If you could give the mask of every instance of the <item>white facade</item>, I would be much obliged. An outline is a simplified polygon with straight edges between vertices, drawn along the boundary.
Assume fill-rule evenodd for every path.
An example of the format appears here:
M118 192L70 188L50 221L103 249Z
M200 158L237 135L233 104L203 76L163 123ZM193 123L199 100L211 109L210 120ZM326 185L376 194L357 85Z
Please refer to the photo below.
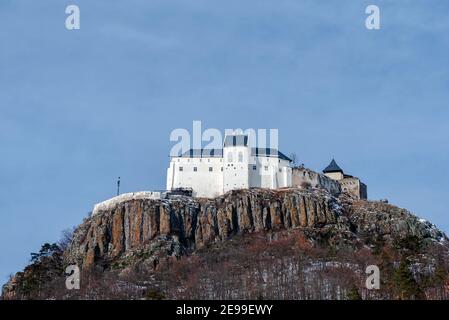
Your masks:
M325 189L336 197L343 191L350 192L362 200L367 198L366 184L358 183L358 178L347 175L338 166L334 159L323 171L323 175L302 167L292 167L292 160L277 150L262 148L251 148L248 144L248 137L243 135L229 135L225 139L222 149L212 149L190 150L181 156L171 157L170 164L167 170L167 190L171 191L177 189L192 188L192 196L211 198L221 195L231 190L246 189L253 187L275 189L287 187L306 188L318 188Z
M192 188L194 196L201 197L214 197L223 194L223 174L222 170L223 166L223 159L210 157L206 158L194 157L190 158L186 157L171 157L170 166L167 171L167 190L173 190L179 188Z
M177 157L171 157L170 165L167 171L167 190L173 190L179 188L192 188L194 197L216 197L228 191L238 189L247 189L253 187L257 187L274 189L284 187L288 187L292 185L291 179L292 175L291 160L277 150L248 147L247 139L238 140L243 136L226 136L223 149L213 151L207 150L190 150L181 156Z

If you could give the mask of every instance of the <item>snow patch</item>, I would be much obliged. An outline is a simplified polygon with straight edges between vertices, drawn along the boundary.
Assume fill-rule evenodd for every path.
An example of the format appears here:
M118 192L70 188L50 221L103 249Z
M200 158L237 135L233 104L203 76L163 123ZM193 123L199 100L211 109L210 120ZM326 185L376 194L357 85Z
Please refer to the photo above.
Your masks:
M144 199L158 200L162 198L162 192L154 191L140 191L142 192L125 193L102 202L95 205L93 210L92 215L95 215L101 211L108 211L113 209L119 204L127 201L134 200L146 200Z

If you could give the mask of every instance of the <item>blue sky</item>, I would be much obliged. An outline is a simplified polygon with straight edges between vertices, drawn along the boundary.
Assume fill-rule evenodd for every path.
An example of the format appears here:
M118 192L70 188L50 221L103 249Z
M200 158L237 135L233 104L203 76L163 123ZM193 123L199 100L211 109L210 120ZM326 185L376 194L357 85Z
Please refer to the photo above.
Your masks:
M370 199L386 198L449 231L447 200L449 188L449 98L449 2L442 0L422 1L246 0L152 0L148 1L74 0L0 0L0 243L0 282L6 280L8 274L18 271L28 262L30 252L38 250L43 241L57 241L63 229L79 224L95 203L113 196L117 176L122 176L122 192L164 188L170 143L169 134L175 128L191 129L193 120L201 120L204 128L279 128L280 149L287 154L295 152L302 163L315 170L322 170L333 157L348 173L359 176L367 183ZM65 6L76 3L81 8L81 31L65 30ZM381 9L381 30L375 31L365 29L365 7L376 3Z

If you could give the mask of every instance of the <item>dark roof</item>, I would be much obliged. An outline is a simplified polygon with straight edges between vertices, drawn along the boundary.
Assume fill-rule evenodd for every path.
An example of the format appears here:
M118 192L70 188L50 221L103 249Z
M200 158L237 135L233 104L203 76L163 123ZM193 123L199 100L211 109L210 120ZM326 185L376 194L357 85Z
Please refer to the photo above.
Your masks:
M189 150L182 154L181 157L188 158L208 158L206 157L219 158L223 156L223 154L222 149L189 149Z
M323 171L323 173L339 172L343 173L343 171L337 164L333 158L331 162Z
M180 156L186 158L205 158L210 157L215 158L219 158L223 156L223 149L190 149ZM275 149L265 148L251 148L251 156L258 156L277 157L284 160L293 161L281 152Z
M202 158L210 157L214 158L223 157L223 149L190 149L181 155L181 157L197 158L201 157ZM251 156L259 156L276 157L288 161L292 161L291 159L279 151L275 149L271 148L251 148ZM238 134L231 135L226 135L224 142L224 147L241 146L248 147L248 135Z
M292 160L281 152L275 149L269 148L252 148L251 153L252 156L264 156L271 157L271 156L280 158L281 159L289 161L293 161Z
M248 136L246 135L229 135L225 137L224 146L224 147L237 146L248 146Z

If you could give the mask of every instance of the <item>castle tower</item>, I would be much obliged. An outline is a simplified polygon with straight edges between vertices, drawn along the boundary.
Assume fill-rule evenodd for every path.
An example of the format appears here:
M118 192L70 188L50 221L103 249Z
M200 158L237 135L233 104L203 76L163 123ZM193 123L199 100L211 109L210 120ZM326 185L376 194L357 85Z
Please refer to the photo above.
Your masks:
M324 175L334 180L342 180L344 177L344 173L343 171L338 165L333 158L331 162L323 171Z
M225 192L236 189L245 189L249 188L249 174L248 170L249 166L249 159L251 155L251 150L248 144L248 135L234 134L225 136L223 148L223 188Z
M331 162L323 171L324 175L332 179L337 181L340 185L342 191L350 194L357 199L367 199L367 186L358 178L344 173L342 169L338 165L333 158Z

